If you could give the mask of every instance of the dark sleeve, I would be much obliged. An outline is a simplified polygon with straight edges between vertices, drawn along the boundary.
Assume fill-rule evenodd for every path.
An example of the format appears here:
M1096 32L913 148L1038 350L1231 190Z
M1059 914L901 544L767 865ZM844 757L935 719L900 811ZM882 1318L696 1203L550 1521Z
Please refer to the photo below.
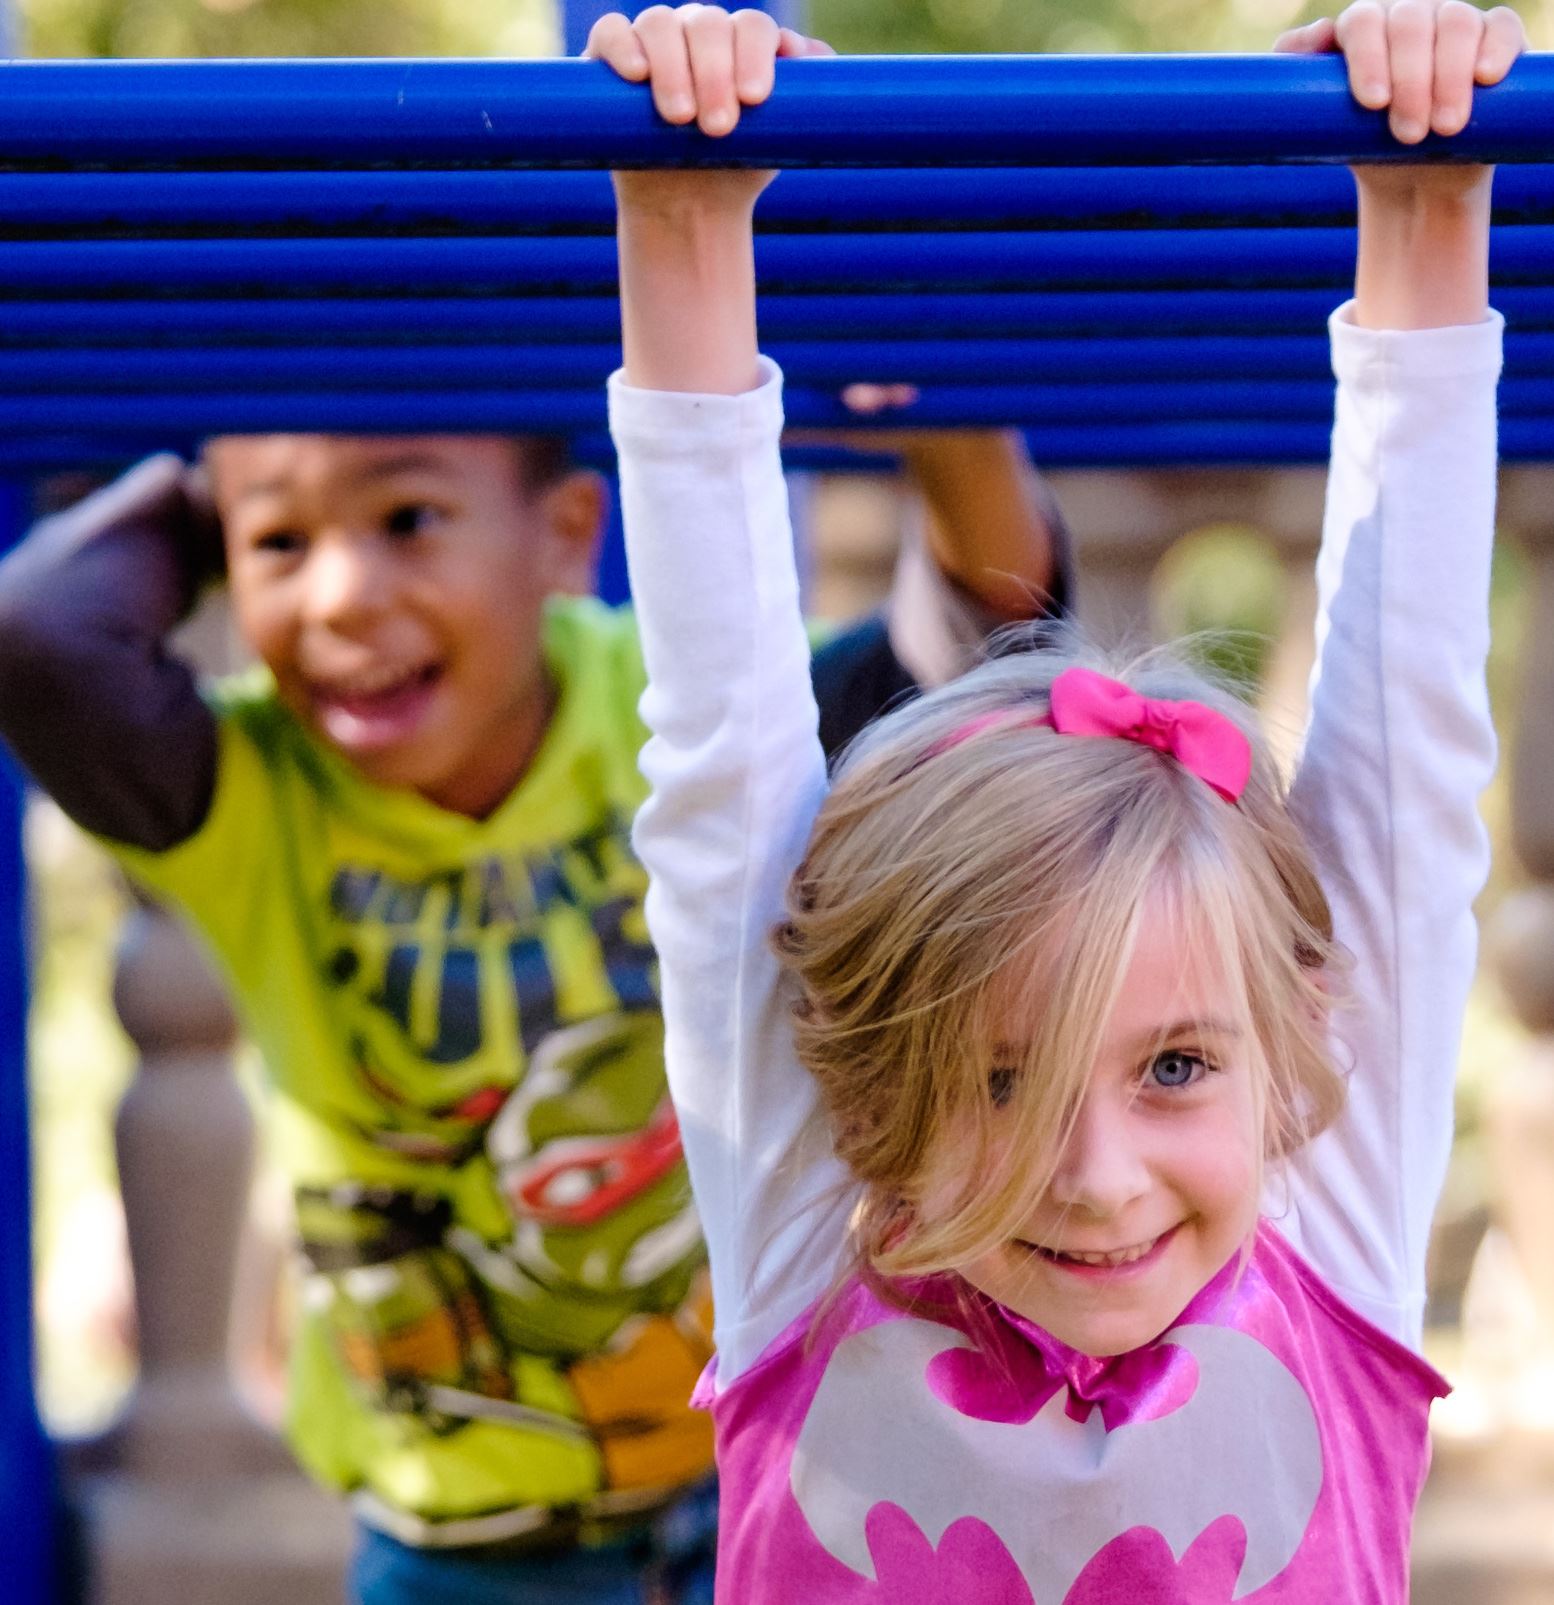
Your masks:
M163 640L191 606L209 556L210 533L198 525L183 491L183 465L174 457L150 459L74 508L41 524L0 565L0 735L37 782L85 829L117 841L161 853L197 832L209 809L215 783L217 739L214 717L201 698L192 669L168 651Z
M814 654L812 680L819 711L819 734L829 764L879 714L917 694L920 687L893 650L884 613L873 614L838 634Z
M819 736L830 764L871 721L920 693L922 685L901 659L892 641L890 617L883 610L870 615L836 635L813 655L812 680L819 711ZM1032 620L1066 618L1071 610L1071 541L1055 503L1049 508L1048 523L1054 545L1053 586ZM958 610L967 617L978 616L975 633L997 631L1007 623L963 600ZM947 594L955 589L950 581L940 578L935 593L942 618Z

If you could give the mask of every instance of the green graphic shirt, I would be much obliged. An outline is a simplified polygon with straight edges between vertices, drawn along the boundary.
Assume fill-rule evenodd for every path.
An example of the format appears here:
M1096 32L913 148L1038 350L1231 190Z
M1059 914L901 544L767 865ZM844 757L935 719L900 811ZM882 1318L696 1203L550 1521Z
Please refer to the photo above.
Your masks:
M295 1185L307 1280L293 1366L290 1430L298 1456L322 1480L357 1493L365 1517L412 1543L480 1543L528 1531L556 1506L609 1515L649 1508L712 1469L711 1429L686 1400L711 1347L702 1250L664 1078L656 970L642 915L645 875L629 851L628 824L645 791L635 763L644 734L635 710L644 680L633 619L589 601L553 605L544 642L561 697L534 766L498 811L482 822L446 812L412 794L378 789L300 729L262 677L233 682L216 692L221 748L215 804L199 833L165 854L108 845L139 880L186 911L219 959L269 1071L281 1157Z

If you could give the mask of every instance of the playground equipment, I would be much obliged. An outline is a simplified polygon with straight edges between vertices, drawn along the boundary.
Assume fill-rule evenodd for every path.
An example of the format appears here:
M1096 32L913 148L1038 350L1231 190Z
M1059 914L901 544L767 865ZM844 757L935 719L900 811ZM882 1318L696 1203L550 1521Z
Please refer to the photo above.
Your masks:
M1531 57L1477 103L1473 124L1453 142L1403 151L1349 96L1341 64L1328 58L904 59L781 63L779 94L723 142L659 124L645 96L591 62L0 63L0 474L119 459L224 431L551 430L576 435L581 455L604 461L602 380L617 361L608 165L734 164L794 168L761 203L759 251L765 336L788 372L795 422L842 424L835 390L849 379L911 380L923 389L914 422L1023 425L1048 466L1317 463L1325 454L1331 392L1321 323L1352 268L1352 187L1340 164L1355 160L1494 160L1508 165L1498 181L1494 296L1512 323L1502 438L1509 458L1554 460L1554 165L1554 59ZM0 779L0 1500L12 1549L0 1593L21 1605L49 1600L49 1465L30 1387L19 808L14 787Z

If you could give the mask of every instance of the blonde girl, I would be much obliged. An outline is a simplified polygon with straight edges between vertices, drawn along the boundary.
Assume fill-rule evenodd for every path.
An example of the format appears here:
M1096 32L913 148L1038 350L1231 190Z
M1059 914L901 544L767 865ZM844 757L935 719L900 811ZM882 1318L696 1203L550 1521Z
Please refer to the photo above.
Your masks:
M1474 804L1494 761L1483 683L1501 323L1487 308L1488 171L1410 167L1360 171L1357 293L1330 324L1339 397L1320 569L1320 659L1305 757L1287 795L1244 709L1165 659L1105 669L1042 649L1004 657L876 726L828 782L816 734L778 451L781 378L756 348L750 213L768 174L618 174L625 365L611 385L633 576L651 678L645 767L654 791L636 827L663 976L670 1076L714 1271L719 1359L703 1390L716 1422L723 1484L718 1599L737 1605L1402 1602L1431 1401L1445 1386L1419 1356L1425 1243L1449 1142L1452 1076L1487 848ZM1407 141L1463 127L1475 85L1503 78L1523 42L1514 15L1422 0L1365 1L1284 41L1287 49L1344 49L1355 94ZM650 88L663 115L719 135L771 90L773 58L822 49L755 14L692 6L601 22L591 51Z

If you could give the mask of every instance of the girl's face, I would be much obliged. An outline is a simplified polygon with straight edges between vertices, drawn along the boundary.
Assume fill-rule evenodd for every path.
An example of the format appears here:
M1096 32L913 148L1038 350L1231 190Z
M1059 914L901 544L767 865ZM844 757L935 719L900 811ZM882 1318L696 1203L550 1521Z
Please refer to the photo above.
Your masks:
M1050 1188L1015 1238L959 1269L975 1287L1082 1353L1105 1357L1138 1348L1157 1338L1244 1244L1257 1219L1259 1174L1251 1043L1244 1038L1241 999L1161 903L1149 905L1078 1116Z

